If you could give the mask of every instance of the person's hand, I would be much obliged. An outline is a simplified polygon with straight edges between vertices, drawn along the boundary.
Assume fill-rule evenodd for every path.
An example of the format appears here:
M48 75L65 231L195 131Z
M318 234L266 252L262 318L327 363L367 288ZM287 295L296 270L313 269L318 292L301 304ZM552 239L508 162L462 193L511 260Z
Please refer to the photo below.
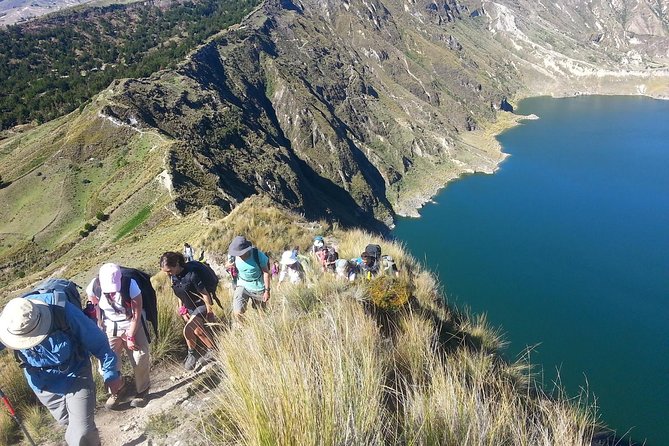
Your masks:
M127 346L129 350L134 351L140 350L139 349L135 343L135 338L131 336L127 336L126 339Z
M265 302L269 301L270 297L270 291L267 289L266 288L263 294L263 302Z
M116 395L122 390L125 384L125 382L121 375L119 373L119 377L116 378L107 382L107 385L111 394Z
M215 315L213 311L208 311L205 316L206 321L212 323L216 321L216 319Z

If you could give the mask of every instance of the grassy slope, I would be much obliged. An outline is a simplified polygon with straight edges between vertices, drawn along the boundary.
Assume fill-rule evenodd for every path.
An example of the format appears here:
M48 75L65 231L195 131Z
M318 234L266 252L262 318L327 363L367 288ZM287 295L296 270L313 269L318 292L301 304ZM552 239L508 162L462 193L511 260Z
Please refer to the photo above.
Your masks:
M170 213L165 207L171 202L168 192L155 178L164 170L164 158L172 143L158 133L140 132L127 126L121 126L99 115L107 99L102 95L81 112L77 111L63 118L28 132L0 141L0 175L12 184L0 190L0 235L0 261L5 267L0 275L0 282L8 282L14 278L36 272L40 275L47 273L80 256L92 256L86 251L94 246L105 246L120 239L133 230L155 226ZM98 228L83 240L80 234L87 222ZM99 212L109 215L109 220L100 223L96 216ZM142 209L151 209L152 213L136 218Z
M267 317L261 317L251 309L245 326L220 332L219 345L225 378L214 393L213 418L201 435L202 442L260 444L515 444L585 445L591 433L594 416L590 408L561 398L547 398L535 388L526 363L507 364L500 356L503 345L496 330L487 326L483 317L471 319L444 305L438 281L400 246L360 231L344 231L324 223L306 222L296 215L273 207L267 198L252 197L223 219L210 220L197 213L187 218L167 217L142 235L137 231L114 246L103 247L88 239L82 249L88 256L63 258L64 275L84 283L102 261L113 260L133 266L146 266L154 274L158 257L163 250L180 249L183 240L206 249L214 267L224 257L229 242L235 234L244 234L278 258L283 248L298 245L306 252L314 235L321 234L337 246L343 258L356 257L368 242L381 243L384 252L395 258L402 273L399 283L408 284L412 298L401 311L387 311L373 305L373 292L364 282L344 283L322 274L307 259L308 283L299 286L275 285ZM162 273L154 278L161 305L161 342L153 345L155 358L176 353L182 344L179 325L174 317L174 299ZM30 401L13 365L5 356L0 386L12 389L12 398L22 402ZM223 278L220 291L225 308L220 314L226 328L229 324L230 303ZM0 418L0 437L11 435L12 426L3 414ZM41 423L30 423L35 432Z

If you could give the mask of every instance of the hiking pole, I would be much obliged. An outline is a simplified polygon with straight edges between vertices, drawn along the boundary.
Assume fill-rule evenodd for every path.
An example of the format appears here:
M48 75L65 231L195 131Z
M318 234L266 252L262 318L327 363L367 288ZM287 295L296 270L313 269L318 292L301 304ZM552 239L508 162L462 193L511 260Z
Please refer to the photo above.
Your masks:
M23 424L21 422L13 407L10 402L8 398L0 388L0 397L3 401L9 412L11 416L16 422L19 426L23 432L30 445L37 446L33 440Z

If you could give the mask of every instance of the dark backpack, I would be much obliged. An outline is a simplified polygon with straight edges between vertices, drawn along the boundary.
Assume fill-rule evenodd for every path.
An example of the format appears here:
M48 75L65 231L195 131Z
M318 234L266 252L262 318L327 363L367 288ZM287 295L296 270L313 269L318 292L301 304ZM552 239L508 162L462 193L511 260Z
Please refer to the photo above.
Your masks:
M145 314L145 320L151 322L156 340L158 337L158 317L157 298L155 290L152 285L149 274L137 269L125 267L120 267L122 276L121 283L121 295L123 299L123 307L129 310L131 303L130 294L129 296L130 280L134 279L140 289L142 297L142 307ZM150 341L149 331L145 324L144 320L141 321L148 340Z
M366 246L365 251L369 256L374 257L377 262L381 259L381 249L380 245L374 244L370 244Z
M190 261L185 264L185 269L188 271L194 271L202 281L207 291L215 302L222 308L220 301L216 295L219 279L214 270L206 263L195 261Z

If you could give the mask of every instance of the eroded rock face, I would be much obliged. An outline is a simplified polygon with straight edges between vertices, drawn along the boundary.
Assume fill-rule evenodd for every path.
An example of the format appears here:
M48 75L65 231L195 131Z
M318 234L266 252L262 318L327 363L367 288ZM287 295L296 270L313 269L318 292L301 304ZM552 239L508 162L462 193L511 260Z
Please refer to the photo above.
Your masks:
M612 56L598 48L619 31L657 33L647 39L662 39L667 28L663 21L642 13L627 22L601 18L612 6L605 2L547 6L526 2L394 0L268 0L240 26L219 36L198 50L177 71L163 72L148 79L124 81L107 114L137 127L156 128L177 141L167 160L177 208L186 213L212 203L227 211L249 195L260 192L312 218L334 217L347 224L391 224L398 203L434 166L452 166L452 172L489 171L497 160L474 147L460 148L460 133L477 130L486 122L494 121L499 110L514 111L508 100L535 84L537 90L585 76L594 64L574 58L578 51L601 58L597 69L613 70ZM647 60L655 53L653 44L640 59ZM561 32L541 33L560 25ZM614 54L623 58L627 47Z

